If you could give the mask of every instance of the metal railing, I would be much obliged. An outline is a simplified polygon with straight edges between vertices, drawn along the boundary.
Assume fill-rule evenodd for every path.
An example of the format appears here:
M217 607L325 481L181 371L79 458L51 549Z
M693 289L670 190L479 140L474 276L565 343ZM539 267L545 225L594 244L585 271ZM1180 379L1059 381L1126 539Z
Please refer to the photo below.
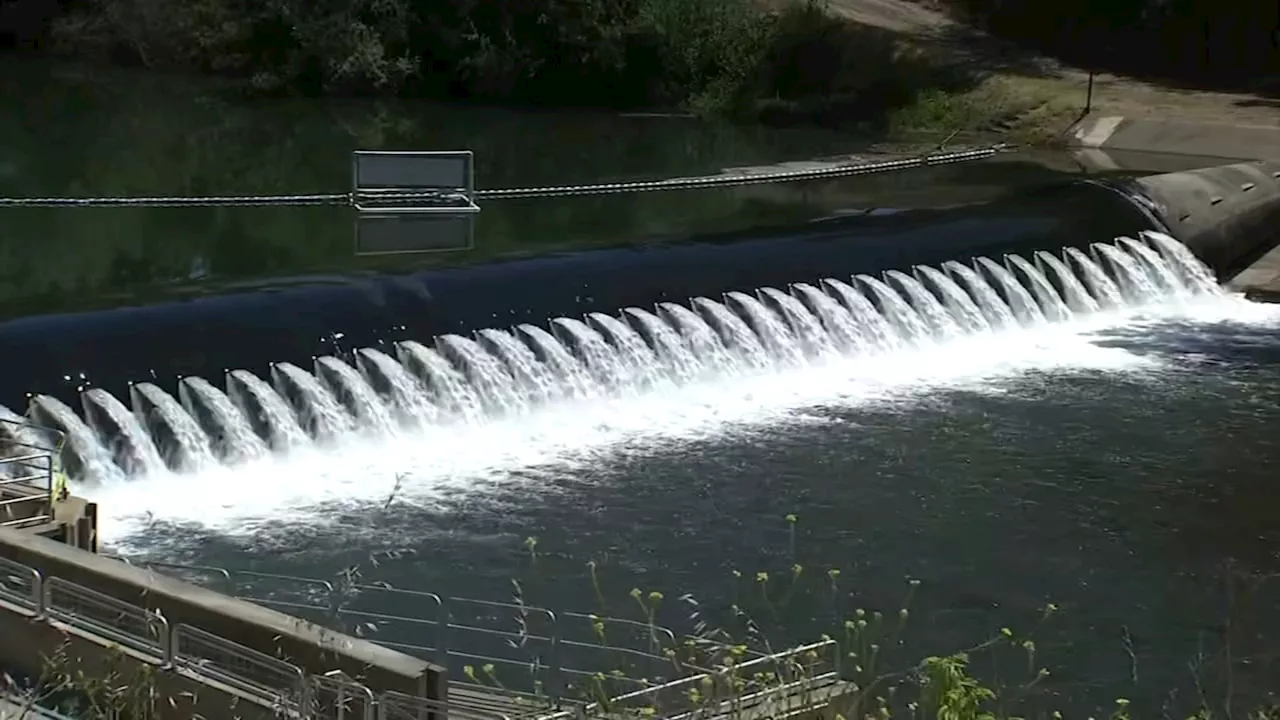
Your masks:
M54 506L60 492L56 480L57 460L64 438L63 433L53 429L40 427L16 420L0 418L0 527L24 527L51 522L54 517Z
M581 720L588 717L615 717L627 715L658 717L668 720L754 716L762 718L784 717L805 709L826 704L836 698L840 690L840 650L836 640L829 639L735 664L729 662L721 669L700 673L571 709L543 716L537 720Z
M137 564L264 606L289 613L407 654L430 660L449 670L456 684L486 689L500 684L508 695L560 700L604 671L612 684L634 687L665 679L681 669L665 653L677 647L677 635L668 627L641 621L576 612L560 612L524 603L495 601L402 589L383 583L367 583L233 570L221 567L155 562Z
M337 717L330 715L316 716L310 707L314 702L310 684L303 669L188 625L179 624L174 627L160 614L57 577L44 577L34 568L0 557L0 609L18 613L39 621L55 621L74 628L106 646L116 646L134 652L158 667L185 670L192 676L230 687L270 707L284 709L296 716ZM352 682L343 692L354 697L370 695L369 689ZM328 677L324 682L332 690L341 679Z
M448 701L388 691L379 694L340 671L313 672L184 623L173 625L156 612L56 577L44 577L34 568L0 557L0 611L7 610L38 621L58 621L105 645L128 648L158 667L181 672L196 680L232 689L285 716L308 720L512 720L519 717L558 720L613 715L617 709L629 709L645 716L671 720L762 713L761 717L782 716L829 700L838 684L840 649L833 639L663 682L635 680L641 688L609 696L607 701L590 703L483 683L451 682ZM374 585L335 586L324 581L193 566L166 566L184 572L204 571L230 585L241 573L255 579L305 580L313 595L318 588L330 600L340 591L376 589L413 598L435 598L442 610L463 600ZM675 636L669 630L644 623L572 613L556 615L547 610L510 603L469 600L496 611L520 610L519 618L544 616L556 623L569 616L626 629L642 625L654 650L674 646ZM416 619L352 610L342 617L363 622ZM473 651L443 650L445 656L513 663L513 658L487 657ZM517 632L493 630L500 638L532 636L527 628ZM442 652L412 644L383 642L386 646ZM577 643L560 636L554 624L545 640ZM457 631L466 626L446 622L437 626ZM649 650L632 650L647 658Z

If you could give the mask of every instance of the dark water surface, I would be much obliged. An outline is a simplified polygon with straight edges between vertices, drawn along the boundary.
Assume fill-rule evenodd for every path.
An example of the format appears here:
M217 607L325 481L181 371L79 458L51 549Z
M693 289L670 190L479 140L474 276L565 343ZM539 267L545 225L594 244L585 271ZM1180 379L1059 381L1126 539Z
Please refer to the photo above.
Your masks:
M472 149L478 187L528 187L716 173L722 169L868 151L871 140L833 131L720 126L679 118L623 117L614 114L517 111L427 104L294 101L240 101L184 79L3 59L0 73L0 197L230 195L345 192L351 185L351 149ZM228 291L243 283L319 274L357 275L612 245L629 245L694 234L800 222L844 209L935 206L980 200L1058 180L1062 174L1011 157L1009 162L945 167L848 180L693 191L486 202L478 221L473 251L394 257L354 257L354 215L347 208L158 208L4 209L0 248L0 318L124 305Z
M475 597L507 597L512 577L522 578L528 600L559 609L597 610L586 564L595 560L614 611L628 616L625 592L632 587L661 590L671 599L690 592L710 608L757 592L750 580L734 581L732 570L784 577L792 562L805 566L810 589L781 610L789 639L808 639L839 626L835 616L861 606L896 611L910 577L921 581L903 649L885 652L900 664L979 643L1007 626L1036 634L1037 662L1053 670L1041 705L1084 712L1127 696L1148 712L1189 710L1197 681L1214 694L1221 686L1226 643L1235 657L1232 681L1240 698L1259 698L1280 670L1275 653L1277 588L1256 578L1280 572L1280 524L1273 467L1280 459L1280 323L1174 322L1101 331L1059 366L1008 372L955 385L940 378L959 359L942 350L911 362L937 362L939 378L882 398L842 399L799 406L770 420L706 433L671 431L661 440L622 442L586 456L554 458L446 482L424 494L411 478L401 491L380 471L364 480L382 486L391 504L366 499L369 489L334 490L308 512L273 516L226 531L202 529L199 521L160 522L126 542L133 551L183 561L323 578L357 565L366 579ZM1025 660L1005 658L999 676L1012 684L1024 677ZM841 568L839 599L834 601L822 573ZM307 495L324 496L303 477L279 478ZM217 505L217 489L185 487L172 492L196 494ZM532 571L524 540L538 538L539 566ZM686 610L672 603L664 618L681 627ZM986 352L1018 354L1026 348L992 342ZM1062 608L1052 621L1036 626L1049 602ZM197 499L156 502L156 507L201 506ZM450 447L442 455L483 452L483 448ZM785 515L799 517L793 539Z

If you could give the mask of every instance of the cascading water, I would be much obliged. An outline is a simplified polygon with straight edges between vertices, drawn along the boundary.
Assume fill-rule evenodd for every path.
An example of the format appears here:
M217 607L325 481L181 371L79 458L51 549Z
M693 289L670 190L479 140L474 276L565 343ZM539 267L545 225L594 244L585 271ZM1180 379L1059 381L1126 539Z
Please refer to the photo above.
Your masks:
M1012 314L1023 325L1032 325L1045 322L1046 318L1043 310L1036 302L1032 295L1008 269L985 257L975 259L976 265L994 278L1006 299Z
M1104 272L1102 268L1082 251L1076 248L1066 248L1063 255L1072 262L1081 274L1081 276L1100 305L1104 309L1112 309L1122 307L1125 301L1115 281Z
M1046 274L1044 268L1050 268L1063 290L1064 298L1070 310L1074 313L1094 313L1100 309L1098 301L1090 295L1079 278L1074 275L1062 260L1045 251L1038 251L1035 256L1041 273Z
M190 377L180 380L178 390L182 407L205 431L206 437L210 439L214 452L224 459L234 461L259 459L268 453L267 444L254 431L249 422L228 396L203 378Z
M1157 252L1150 247L1136 240L1126 237L1120 237L1117 242L1131 252L1135 258L1141 261L1160 290L1173 295L1182 295L1183 282L1177 277L1175 272L1168 264L1164 262Z
M1002 329L1014 326L1018 323L1011 309L990 284L973 269L957 261L950 261L943 264L943 270L958 279L958 284L962 283L970 294L975 304L987 319L993 329Z
M214 460L208 437L193 417L187 413L179 402L159 387L151 383L141 383L130 387L133 410L142 425L156 440L155 444L167 451L164 455L167 465L173 469L189 471L197 471L212 464Z
M128 476L193 470L210 463L235 464L313 444L340 444L347 435L399 434L430 426L488 423L563 403L590 402L741 375L821 366L835 359L878 356L911 347L925 347L961 336L1037 327L1115 308L1132 311L1177 297L1222 294L1209 272L1182 246L1166 235L1144 234L1141 240L1096 246L1097 259L1071 248L1061 256L1037 252L1034 263L1011 255L1007 267L986 258L911 271L792 285L790 293L765 287L754 294L731 292L721 301L696 297L688 307L664 301L652 311L629 307L616 316L593 314L584 319L555 318L549 330L532 325L479 331L473 339L450 334L436 339L433 347L408 340L395 345L396 357L366 347L349 358L317 358L314 374L287 362L271 366L272 384L245 370L228 372L226 394L200 378L183 378L178 385L180 403L154 383L133 387L134 414L100 388L83 392L87 423L58 399L36 395L28 416L67 434L70 470L80 478L107 482Z
M1037 302L1047 319L1054 321L1062 321L1071 319L1073 313L1046 277L1037 269L1024 259L1016 255L1007 257L1010 266L1020 271L1025 277Z

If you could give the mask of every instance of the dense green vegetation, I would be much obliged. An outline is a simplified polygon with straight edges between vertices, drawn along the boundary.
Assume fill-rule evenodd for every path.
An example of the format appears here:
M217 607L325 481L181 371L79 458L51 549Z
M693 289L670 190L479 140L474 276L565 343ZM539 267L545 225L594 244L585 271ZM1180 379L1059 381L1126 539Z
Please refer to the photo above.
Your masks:
M496 102L605 107L680 107L702 112L764 114L766 119L847 120L882 119L889 110L974 84L973 68L947 70L906 48L898 36L835 19L820 0L369 0L13 0L0 4L0 43L168 70L229 76L254 92L314 95L389 94ZM1241 84L1280 73L1280 11L1275 3L1247 0L933 0L998 34L1080 65L1124 72Z
M572 106L677 107L716 112L757 110L762 103L809 108L815 98L838 99L843 113L877 114L882 108L908 103L920 89L954 86L964 79L901 50L895 37L833 19L820 0L790 0L775 10L764 9L753 0L455 0L448 2L420 0L270 0L81 0L51 22L46 48L162 69L188 70L246 78L255 91L330 95L374 93Z

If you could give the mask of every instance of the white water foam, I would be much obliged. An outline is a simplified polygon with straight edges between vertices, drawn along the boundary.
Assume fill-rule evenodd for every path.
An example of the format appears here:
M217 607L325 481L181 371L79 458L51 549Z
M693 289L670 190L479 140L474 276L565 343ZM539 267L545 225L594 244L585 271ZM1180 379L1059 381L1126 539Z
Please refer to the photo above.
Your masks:
M108 418L87 425L50 397L33 398L30 415L74 434L100 515L102 541L119 546L154 520L195 524L226 534L250 533L266 525L322 522L334 507L377 507L394 495L397 502L430 506L445 494L483 493L487 487L530 481L542 467L563 478L604 455L642 446L687 442L754 427L804 420L813 407L899 400L945 387L984 387L999 377L1035 370L1152 371L1160 361L1094 342L1101 330L1175 322L1276 322L1277 312L1224 294L1185 248L1166 236L1145 233L1140 241L1127 239L1059 256L1038 252L1034 263L1015 257L886 274L798 284L786 292L731 293L722 301L698 298L687 307L665 303L650 311L629 307L617 317L558 318L546 330L531 326L438 338L432 346L402 342L394 358L373 349L359 350L352 361L322 357L313 373L292 365L274 365L270 384L241 369L229 375L227 395L198 378L183 380L181 403L164 401L154 385L132 395L139 423L130 422L100 390L83 396L89 418Z

